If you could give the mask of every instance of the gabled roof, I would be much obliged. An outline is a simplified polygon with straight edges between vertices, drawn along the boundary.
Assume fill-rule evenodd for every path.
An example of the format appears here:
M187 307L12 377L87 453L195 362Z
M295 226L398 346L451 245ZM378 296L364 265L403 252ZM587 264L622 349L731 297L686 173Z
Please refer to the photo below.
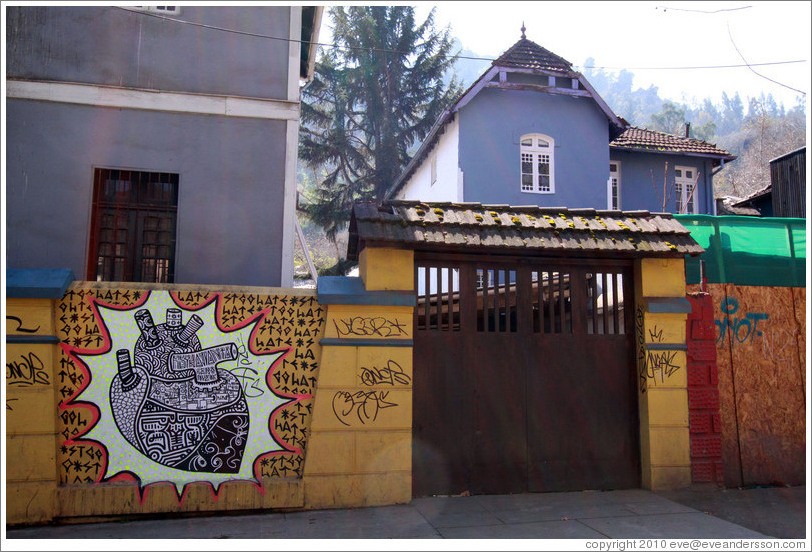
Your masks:
M729 161L736 160L735 156L713 144L696 139L683 137L638 127L629 127L620 136L610 142L610 147L614 149L634 151L649 151L657 153L676 153L688 155L707 157Z
M402 186L431 150L445 130L445 126L453 121L455 114L478 94L485 87L492 86L536 88L550 93L574 95L592 98L606 116L614 135L620 134L629 124L616 115L580 73L573 71L570 62L524 37L524 27L522 27L522 38L493 62L488 70L479 77L454 103L449 109L443 112L437 120L410 162L404 169L393 185L386 193L386 197L392 197ZM545 87L525 85L512 85L492 82L502 71L511 72L535 73L577 79L581 89L577 90L553 86Z
M701 254L704 250L691 236L690 232L669 213L651 213L647 211L600 211L593 209L544 208L536 206L483 205L479 203L432 203L402 200L390 200L379 204L372 202L358 202L354 206L349 229L348 260L356 260L363 246L372 245L427 250L459 250L497 253L605 257L678 257Z
M764 187L753 192L747 196L737 201L732 205L739 207L747 206L747 204L764 197L772 194L772 184L769 184Z
M743 206L739 206L738 203L742 199L732 196L721 197L716 198L717 208L717 215L755 216L760 216L760 212L755 208Z
M527 39L523 36L520 40L493 62L493 65L504 67L511 67L531 69L538 69L546 71L572 73L572 64L566 60L533 42Z

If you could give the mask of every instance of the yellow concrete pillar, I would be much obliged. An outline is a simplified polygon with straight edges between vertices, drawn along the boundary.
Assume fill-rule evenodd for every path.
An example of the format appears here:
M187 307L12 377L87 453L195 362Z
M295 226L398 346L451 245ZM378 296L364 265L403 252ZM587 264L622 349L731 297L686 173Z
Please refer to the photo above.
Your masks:
M364 248L359 255L359 273L367 291L394 290L414 290L414 252L410 250L404 250L388 248Z
M8 298L6 302L6 376L5 387L6 435L5 439L6 471L5 491L6 495L6 524L40 523L50 521L55 516L58 479L56 465L57 433L57 375L54 364L58 356L58 340L55 336L54 311L54 300L47 298Z
M328 306L319 377L314 394L313 414L304 468L305 508L340 508L405 503L411 501L412 375L413 313L415 297L412 291L413 273L413 255L411 251L365 249L361 253L361 278L319 278L318 303Z
M636 351L639 386L639 395L642 479L643 487L655 490L673 489L687 486L691 483L686 351L686 321L690 306L685 296L684 259L652 259L638 260L635 283L636 311Z

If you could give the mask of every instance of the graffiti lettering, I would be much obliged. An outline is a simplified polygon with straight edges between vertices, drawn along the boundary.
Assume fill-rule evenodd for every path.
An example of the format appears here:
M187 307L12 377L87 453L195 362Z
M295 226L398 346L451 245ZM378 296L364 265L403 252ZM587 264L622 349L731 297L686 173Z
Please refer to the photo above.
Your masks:
M20 360L6 363L6 375L8 385L26 387L38 384L45 385L50 385L49 376L41 359L34 352L30 352L26 355L23 355Z
M729 318L729 316L737 313L739 309L739 304L737 299L728 296L720 303L720 309L725 316L721 319L715 320L715 324L720 330L719 334L716 340L717 344L724 344L728 333L726 329L730 328L730 343L744 343L748 341L753 342L754 336L762 336L762 332L758 330L758 321L768 319L769 315L765 313L753 312L747 312L743 317Z
M406 374L401 366L393 360L389 360L386 367L382 368L373 367L369 368L361 367L361 379L362 383L368 386L377 385L407 385L411 382L411 378Z
M639 383L641 393L645 393L647 388L646 362L644 324L644 318L645 312L642 306L638 306L636 313L635 324L637 340L637 360L639 372Z
M6 406L7 410L12 411L13 411L13 409L10 403L16 401L20 399L14 398L7 398L6 401Z
M24 327L21 319L15 316L11 316L7 315L5 320L10 320L17 323L17 328L9 328L9 331L16 331L26 333L36 333L40 329L40 325L35 328L28 328Z
M762 350L764 358L776 362L787 362L791 360L789 355L791 355L795 348L791 346L793 342L791 333L785 330L775 330L771 331L767 330L763 335Z
M341 337L349 335L358 336L369 336L392 337L406 335L406 324L397 320L392 320L382 317L353 317L348 319L338 320L334 322L338 335Z
M679 365L674 363L677 353L676 351L650 351L647 356L646 362L647 366L646 371L647 378L657 381L659 376L660 383L664 383L666 379L679 369Z
M340 391L335 393L332 403L333 411L336 417L342 424L350 426L354 414L362 425L376 420L379 410L399 406L395 403L387 401L389 391L360 391L356 392Z
M246 396L250 398L255 398L264 394L261 383L261 377L258 371L253 368L251 361L249 357L247 347L244 342L240 339L240 345L237 349L238 360L238 366L229 370L240 383Z

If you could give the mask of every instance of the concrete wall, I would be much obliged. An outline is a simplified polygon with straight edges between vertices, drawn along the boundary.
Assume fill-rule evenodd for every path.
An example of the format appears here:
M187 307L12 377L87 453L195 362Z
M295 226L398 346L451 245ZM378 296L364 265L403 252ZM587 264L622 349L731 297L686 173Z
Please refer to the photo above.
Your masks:
M712 164L710 160L697 157L611 150L611 160L621 162L621 210L647 210L651 212L662 212L662 198L667 196L666 212L676 213L676 199L673 191L674 181L674 166L694 167L699 173L697 196L697 214L713 214ZM665 195L663 189L666 161L668 165L668 175Z
M66 266L82 277L86 274L94 171L98 167L179 173L175 282L180 283L211 284L278 285L280 281L284 214L282 197L285 189L285 122L254 119L93 107L51 102L8 100L7 135L14 138L7 147L7 250L9 266L24 268Z
M320 278L318 291L272 288L75 282L51 297L30 298L11 286L7 306L6 412L8 469L6 485L8 525L66 519L81 520L143 514L269 509L337 508L403 503L411 501L414 255L405 249L367 248L360 253L360 278ZM683 261L649 259L638 261L635 268L642 475L644 488L665 489L689 485L691 478L685 344L686 308ZM187 334L174 327L191 325L197 317L199 328ZM141 318L149 311L155 332Z
M252 7L180 7L178 18L200 24L295 40L274 40L191 25L112 7L9 7L7 25L7 153L6 180L9 236L7 252L8 266L23 268L70 267L79 279L87 279L94 169L105 168L180 174L175 257L175 283L264 286L292 285L295 178L299 113L299 44L302 8L278 6Z
M313 290L73 282L59 299L10 298L7 304L9 352L6 362L8 471L6 485L7 523L14 525L64 519L108 518L125 515L283 508L301 509L398 503L411 499L411 347L403 339L410 338L411 308L363 304L338 305L326 294L326 306ZM199 329L183 339L171 321L177 318L182 328L199 318ZM155 327L155 345L138 320L148 311ZM384 336L379 322L391 325Z
M278 77L287 74L289 44L285 41L264 39L176 22L171 14L160 14L164 19L115 7L51 7L25 6L8 8L7 21L7 78L95 84L110 86L282 99L287 97L287 81ZM199 24L282 38L289 37L291 7L207 7L181 6L176 18Z
M473 100L462 108L458 114L460 123L459 160L463 175L463 201L490 204L527 205L606 208L606 182L609 176L609 131L607 117L594 102L582 98L544 94L528 91L483 89ZM555 194L526 193L520 190L520 136L531 133L540 133L552 137L555 142Z

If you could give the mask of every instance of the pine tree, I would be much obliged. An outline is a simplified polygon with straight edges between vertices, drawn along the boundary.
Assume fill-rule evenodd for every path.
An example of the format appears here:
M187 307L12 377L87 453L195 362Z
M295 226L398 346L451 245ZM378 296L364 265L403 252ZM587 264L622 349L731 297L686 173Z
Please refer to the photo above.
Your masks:
M424 139L434 122L461 90L455 79L447 82L442 78L453 65L452 42L448 28L441 32L434 29L434 10L422 24L416 25L413 6L336 6L329 9L334 23L332 48L324 52L316 65L314 79L302 93L302 104L299 157L310 167L322 169L324 176L303 208L310 219L323 228L331 240L348 223L353 201L360 199L380 200L409 161L412 149Z

